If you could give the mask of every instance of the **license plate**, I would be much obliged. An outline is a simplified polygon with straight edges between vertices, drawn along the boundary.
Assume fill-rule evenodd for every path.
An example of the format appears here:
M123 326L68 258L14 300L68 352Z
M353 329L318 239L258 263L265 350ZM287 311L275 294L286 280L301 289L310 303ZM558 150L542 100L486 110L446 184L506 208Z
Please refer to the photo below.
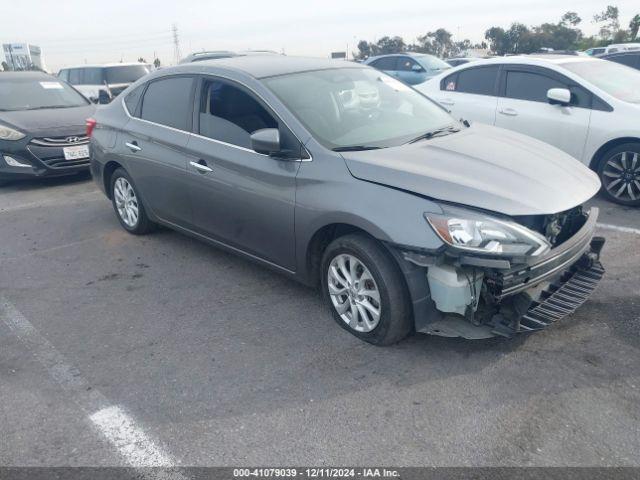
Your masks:
M89 157L89 150L88 145L77 145L79 146L64 147L63 150L64 156L66 160L75 160L84 159Z

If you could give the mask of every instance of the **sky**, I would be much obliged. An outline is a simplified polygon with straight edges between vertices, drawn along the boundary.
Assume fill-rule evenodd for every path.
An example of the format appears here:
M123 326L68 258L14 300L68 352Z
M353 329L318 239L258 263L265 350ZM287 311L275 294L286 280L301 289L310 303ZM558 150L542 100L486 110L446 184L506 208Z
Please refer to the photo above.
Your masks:
M164 65L175 63L172 26L176 25L182 57L197 50L231 50L268 49L292 55L328 57L331 51L354 51L358 40L374 41L385 35L400 35L409 43L429 31L442 27L450 31L456 40L468 38L474 42L482 41L487 28L497 25L507 27L515 21L531 25L558 20L566 10L576 11L583 19L581 27L586 34L597 33L598 27L592 23L593 15L605 9L608 1L582 0L569 4L556 0L457 0L453 2L440 2L420 0L365 1L359 0L271 0L267 1L147 0L24 0L20 1L0 0L0 43L29 43L41 46L48 71L56 72L61 67L77 64L134 61L141 57L151 62L156 55ZM640 12L638 0L608 0L620 9L621 25L626 27L632 16Z

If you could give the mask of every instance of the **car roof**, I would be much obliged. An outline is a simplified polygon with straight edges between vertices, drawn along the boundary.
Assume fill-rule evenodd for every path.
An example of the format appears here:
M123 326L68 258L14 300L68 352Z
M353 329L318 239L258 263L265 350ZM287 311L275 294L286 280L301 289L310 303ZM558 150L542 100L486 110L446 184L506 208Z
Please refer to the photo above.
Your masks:
M479 59L473 62L461 65L452 69L450 73L459 69L468 68L473 68L484 65L501 64L522 64L543 66L556 65L561 65L569 63L594 62L601 61L601 59L588 56L574 55L535 54L530 55L519 55L500 57L495 57L487 59Z
M189 63L163 69L163 73L178 71L188 71L199 72L210 70L222 69L245 73L259 79L269 77L309 71L342 68L369 68L357 63L341 60L333 60L314 58L273 55L249 55L200 61L193 63Z
M635 49L637 50L628 50L610 53L603 55L602 55L597 58L608 58L626 56L636 56L640 55L640 49Z
M87 68L103 68L122 67L138 65L149 66L149 63L133 62L119 62L117 63L95 64L84 64L60 68L60 70L76 69Z
M42 79L53 79L57 81L59 80L57 78L45 72L37 71L8 71L4 72L0 72L0 82L4 79L11 79L26 80L31 79L35 80Z

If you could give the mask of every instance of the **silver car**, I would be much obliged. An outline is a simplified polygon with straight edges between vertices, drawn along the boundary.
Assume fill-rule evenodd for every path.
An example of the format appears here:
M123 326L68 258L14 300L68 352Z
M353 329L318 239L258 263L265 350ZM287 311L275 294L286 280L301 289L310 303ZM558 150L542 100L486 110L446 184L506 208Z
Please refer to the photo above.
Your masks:
M375 69L355 63L276 56L246 56L187 64L155 72L134 84L117 101L100 110L88 121L92 172L98 185L105 191L123 228L132 234L144 234L161 224L256 261L311 286L321 286L322 295L338 324L356 336L375 345L393 344L414 331L473 339L540 330L571 313L587 299L605 272L598 258L605 239L593 237L598 211L582 207L601 187L597 176L584 165L549 145L507 130L458 122L442 108L407 85Z

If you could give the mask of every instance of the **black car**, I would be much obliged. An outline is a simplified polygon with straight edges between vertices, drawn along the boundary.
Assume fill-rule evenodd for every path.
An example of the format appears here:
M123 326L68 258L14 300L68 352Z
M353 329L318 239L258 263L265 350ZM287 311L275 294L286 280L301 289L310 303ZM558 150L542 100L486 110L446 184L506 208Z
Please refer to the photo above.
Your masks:
M94 113L95 107L83 96L71 86L56 78L41 72L1 72L0 77L0 184L13 179L23 179L43 176L66 175L89 171L88 139L86 135L86 119Z
M620 52L603 55L598 58L600 58L622 64L640 70L640 50L634 50L630 51Z

